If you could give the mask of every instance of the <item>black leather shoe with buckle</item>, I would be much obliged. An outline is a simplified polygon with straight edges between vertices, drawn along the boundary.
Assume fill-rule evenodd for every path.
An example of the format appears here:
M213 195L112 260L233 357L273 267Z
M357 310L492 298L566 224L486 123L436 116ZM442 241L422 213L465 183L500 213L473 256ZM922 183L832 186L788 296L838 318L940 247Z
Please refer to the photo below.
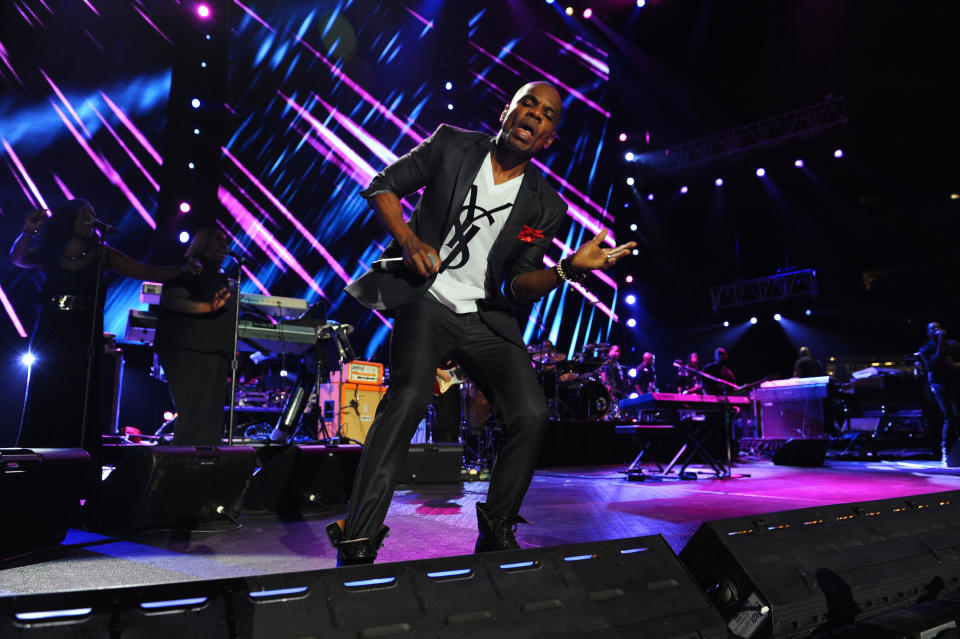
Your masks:
M389 531L388 527L382 525L379 534L373 539L364 537L355 539L344 539L345 520L338 520L327 525L325 529L331 544L337 549L337 566L372 564L376 558L377 553Z
M486 504L481 502L476 504L478 524L478 537L475 547L475 553L489 552L520 549L521 547L514 537L517 524L527 524L532 523L521 516L517 515L494 519L490 518L486 510Z

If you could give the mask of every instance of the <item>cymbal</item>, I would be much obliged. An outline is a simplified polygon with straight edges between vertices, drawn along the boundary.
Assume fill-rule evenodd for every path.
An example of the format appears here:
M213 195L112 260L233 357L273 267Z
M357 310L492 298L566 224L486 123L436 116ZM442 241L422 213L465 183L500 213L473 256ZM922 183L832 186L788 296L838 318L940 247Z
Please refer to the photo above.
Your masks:
M607 343L595 343L591 344L587 344L583 346L581 350L585 351L590 350L609 350L611 347L611 345Z
M541 364L554 364L566 360L566 354L555 352L546 352L541 355L537 355L533 357L533 360Z

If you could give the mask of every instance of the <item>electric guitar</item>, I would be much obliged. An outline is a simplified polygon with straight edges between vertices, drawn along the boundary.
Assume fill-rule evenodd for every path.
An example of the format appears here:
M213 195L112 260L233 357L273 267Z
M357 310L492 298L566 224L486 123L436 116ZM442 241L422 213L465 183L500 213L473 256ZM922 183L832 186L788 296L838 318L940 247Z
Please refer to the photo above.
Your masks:
M466 376L462 368L458 366L454 366L450 368L438 368L434 383L433 392L434 395L440 395L444 393L453 386L458 385L466 381ZM444 379L441 375L441 371L445 376L449 379Z

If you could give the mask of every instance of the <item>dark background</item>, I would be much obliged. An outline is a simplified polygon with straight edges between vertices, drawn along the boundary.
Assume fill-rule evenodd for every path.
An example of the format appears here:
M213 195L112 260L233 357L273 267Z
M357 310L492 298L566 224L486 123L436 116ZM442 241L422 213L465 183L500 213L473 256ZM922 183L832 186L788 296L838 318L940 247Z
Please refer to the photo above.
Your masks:
M544 330L568 355L592 340L621 343L631 365L645 349L656 353L662 375L672 359L726 345L739 380L790 374L797 347L806 344L820 357L867 365L873 361L903 361L924 341L923 326L932 318L957 328L958 260L958 170L956 10L949 3L703 2L684 0L594 2L592 19L543 1L477 2L214 2L211 26L199 26L187 1L96 3L97 14L83 3L17 0L0 13L0 132L50 206L64 199L63 189L92 201L100 216L121 228L109 241L140 260L162 263L179 259L178 233L220 222L252 256L250 290L325 301L333 318L356 325L354 344L360 356L384 361L389 325L342 295L344 280L360 275L386 239L357 195L367 177L443 122L491 132L503 105L522 83L550 75L585 98L564 91L566 112L558 143L540 157L563 196L595 218L602 215L560 179L605 211L619 242L638 238L640 254L622 262L614 276L618 290L592 276L584 285L620 317L616 323L574 289L559 290L544 302ZM848 124L668 176L623 157L627 151L643 155L820 102L843 96ZM816 268L820 296L715 314L708 288L792 268ZM26 376L18 358L28 345L5 312L0 327L0 365L7 418L0 427L0 445L14 430ZM0 174L0 241L11 244L32 201L7 148ZM38 275L3 264L0 285L27 333L32 329ZM142 379L145 357L139 357L122 402L131 421L155 421L165 389ZM106 329L122 335L128 308L138 307L138 283L110 278ZM41 68L74 107L89 134L78 133L117 173L109 177L96 165L51 106L55 103L76 128ZM166 159L162 168L108 107L105 93ZM182 159L215 155L222 145L231 156L185 179ZM196 137L182 99L192 92L205 96ZM572 220L559 239L574 248L592 233ZM561 44L566 43L609 65L609 79ZM131 201L131 194L158 224L152 229ZM197 59L222 60L198 76ZM181 198L195 203L188 216L175 211ZM634 307L623 303L627 292L639 297ZM96 114L113 127L129 155Z

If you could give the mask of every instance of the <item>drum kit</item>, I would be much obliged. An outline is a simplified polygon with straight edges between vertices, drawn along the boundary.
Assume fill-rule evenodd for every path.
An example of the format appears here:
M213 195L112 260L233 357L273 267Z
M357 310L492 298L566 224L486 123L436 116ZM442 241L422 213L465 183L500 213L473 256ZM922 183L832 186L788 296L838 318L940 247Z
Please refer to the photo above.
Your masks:
M609 344L603 343L586 344L571 358L545 345L527 346L529 351L548 404L551 420L602 420L610 415L614 402L614 394L605 381L602 368L608 361Z

